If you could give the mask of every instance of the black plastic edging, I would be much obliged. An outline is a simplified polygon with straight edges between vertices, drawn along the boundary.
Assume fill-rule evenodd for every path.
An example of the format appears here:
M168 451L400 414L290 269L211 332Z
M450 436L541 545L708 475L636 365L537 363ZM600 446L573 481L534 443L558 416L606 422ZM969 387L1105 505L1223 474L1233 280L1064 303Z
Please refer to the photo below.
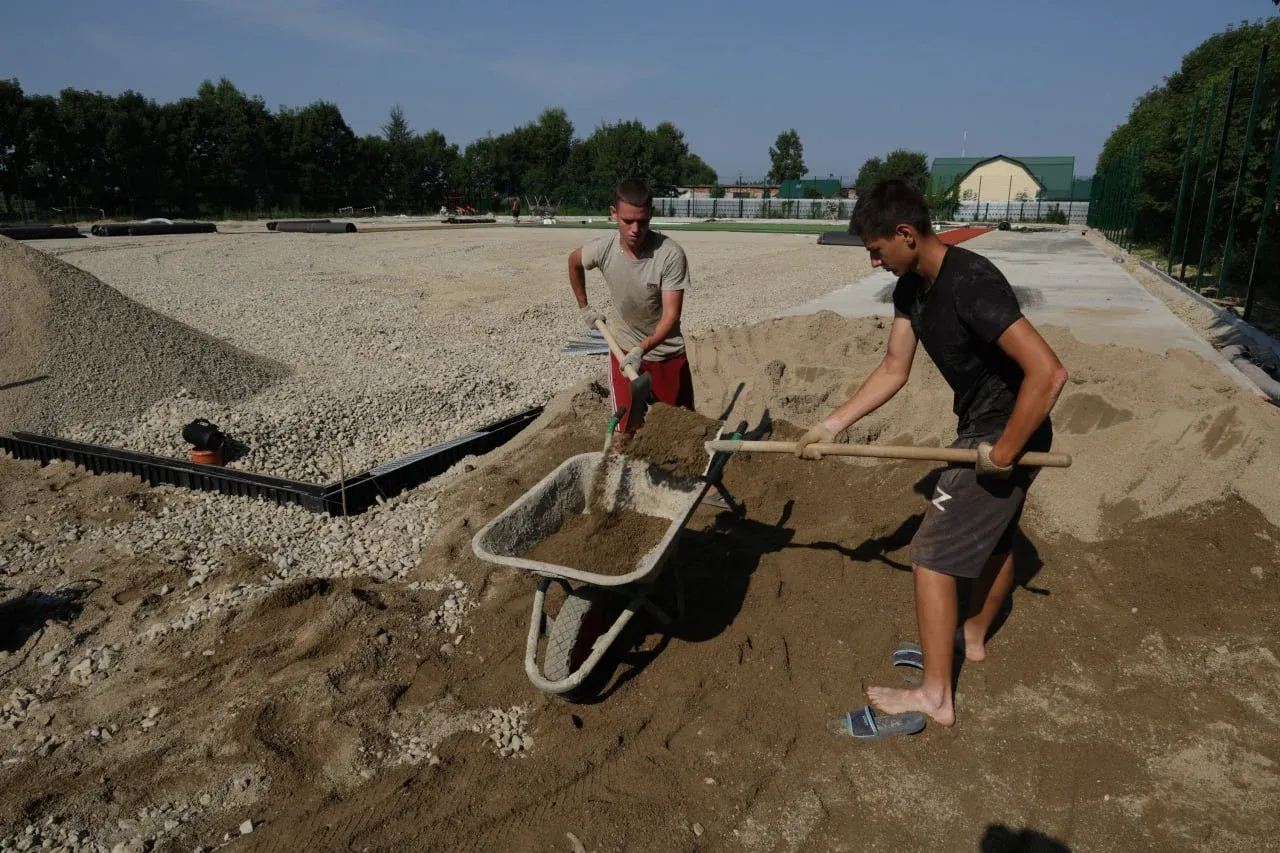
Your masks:
M327 223L331 221L330 219L304 219L300 220L274 220L266 222L266 228L272 231L276 230L278 226L281 222L301 223Z
M91 233L98 237L127 236L155 236L217 233L216 223L210 222L185 222L159 223L136 222L122 223L104 223L96 224L91 227Z
M0 446L16 458L37 460L44 465L55 459L71 462L96 474L117 473L133 475L153 486L162 484L245 497L261 498L279 504L296 504L314 512L323 512L326 508L324 497L325 487L317 485L126 450L76 442L58 438L15 431L12 435L0 435Z
M327 487L325 497L331 515L343 515L343 495L345 491L346 515L360 512L376 503L379 497L386 499L440 475L466 456L486 453L504 444L532 423L542 413L542 407L536 407L455 438L441 442L409 455L374 467L343 482L334 482Z
M0 226L0 235L16 240L63 239L83 238L84 236L76 226L24 225L18 226Z
M0 435L0 448L16 458L39 461L43 465L57 459L71 462L96 474L117 473L133 475L151 485L170 485L196 490L267 500L280 505L293 504L313 512L340 515L348 515L357 514L376 504L379 497L386 499L438 476L464 457L486 453L504 444L533 422L542 413L542 407L536 407L466 434L428 447L413 454L374 467L343 481L320 485L108 447L22 432Z
M858 247L862 247L864 244L862 239L857 235L851 234L846 231L828 231L820 234L816 242L821 245L832 245Z

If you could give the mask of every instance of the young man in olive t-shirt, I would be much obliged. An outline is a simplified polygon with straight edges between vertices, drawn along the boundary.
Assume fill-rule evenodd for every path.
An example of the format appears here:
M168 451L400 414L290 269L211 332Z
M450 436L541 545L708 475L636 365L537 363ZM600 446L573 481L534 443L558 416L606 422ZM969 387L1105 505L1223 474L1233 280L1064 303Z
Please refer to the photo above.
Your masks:
M649 229L653 198L646 181L632 177L617 185L611 210L618 230L590 241L569 254L569 280L586 327L595 331L597 319L604 319L626 355L621 361L610 353L610 383L613 410L628 409L616 434L615 448L620 448L626 438L640 427L631 421L630 385L621 368L626 365L651 376L653 393L660 403L694 409L693 384L680 326L684 294L691 280L687 259L682 248L672 238ZM613 309L607 317L589 304L586 292L586 270L600 268L610 293Z

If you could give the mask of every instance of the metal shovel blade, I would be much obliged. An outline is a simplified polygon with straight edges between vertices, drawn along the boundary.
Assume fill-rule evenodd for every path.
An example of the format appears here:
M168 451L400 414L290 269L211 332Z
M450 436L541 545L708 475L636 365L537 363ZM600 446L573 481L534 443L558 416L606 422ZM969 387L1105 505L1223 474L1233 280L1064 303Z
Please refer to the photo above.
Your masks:
M652 377L647 373L642 373L635 379L630 381L631 408L626 417L629 430L643 425L652 398Z

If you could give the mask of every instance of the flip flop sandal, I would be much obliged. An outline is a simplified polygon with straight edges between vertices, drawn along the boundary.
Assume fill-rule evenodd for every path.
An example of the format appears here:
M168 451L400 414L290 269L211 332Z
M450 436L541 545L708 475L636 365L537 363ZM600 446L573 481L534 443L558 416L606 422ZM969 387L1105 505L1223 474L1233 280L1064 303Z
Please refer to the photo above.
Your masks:
M892 654L892 665L899 669L903 680L910 684L919 684L922 680L922 676L909 671L914 670L923 674L924 662L924 654L922 648L915 643L905 642Z
M919 645L912 642L905 642L892 654L892 664L895 668L899 668L903 680L910 684L916 685L922 682L922 675L918 676L908 670L915 670L922 673L924 666L924 654L922 649ZM957 661L964 657L963 634L958 632L954 655Z
M847 712L843 718L831 721L828 727L830 734L864 740L874 740L915 734L926 728L926 717L922 714L906 714L877 716L869 704L858 710Z

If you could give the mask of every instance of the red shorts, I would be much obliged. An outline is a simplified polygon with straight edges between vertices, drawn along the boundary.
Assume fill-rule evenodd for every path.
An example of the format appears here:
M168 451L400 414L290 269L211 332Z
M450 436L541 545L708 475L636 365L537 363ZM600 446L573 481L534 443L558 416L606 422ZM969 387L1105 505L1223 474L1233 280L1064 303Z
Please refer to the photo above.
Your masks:
M652 392L659 402L694 410L694 398L692 377L686 354L682 354L659 362L642 361L642 373L652 377ZM630 424L631 413L630 382L622 373L617 358L610 353L610 384L612 408L615 413L622 406L628 410L618 428L625 432L633 433L639 428Z

